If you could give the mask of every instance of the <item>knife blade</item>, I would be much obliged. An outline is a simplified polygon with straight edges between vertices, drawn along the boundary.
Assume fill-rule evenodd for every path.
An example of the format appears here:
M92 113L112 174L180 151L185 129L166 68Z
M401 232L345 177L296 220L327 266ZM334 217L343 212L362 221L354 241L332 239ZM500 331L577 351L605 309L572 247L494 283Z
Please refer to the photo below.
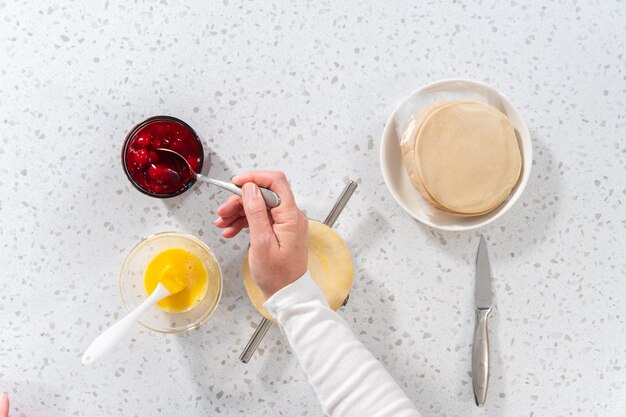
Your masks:
M491 272L486 241L483 236L481 236L476 259L476 272L475 295L475 304L476 308L491 308L492 297L491 290Z
M475 305L476 317L476 322L472 353L472 380L475 402L477 406L482 407L485 402L487 393L489 374L489 352L488 331L487 320L492 307L491 280L491 271L488 254L486 240L481 236L476 259Z

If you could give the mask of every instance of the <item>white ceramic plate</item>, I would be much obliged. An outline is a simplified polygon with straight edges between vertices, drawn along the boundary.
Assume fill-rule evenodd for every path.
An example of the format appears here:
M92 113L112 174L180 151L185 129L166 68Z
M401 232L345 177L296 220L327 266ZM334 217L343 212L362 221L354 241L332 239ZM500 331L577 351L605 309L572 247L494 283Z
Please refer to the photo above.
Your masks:
M380 150L380 162L382 174L387 187L398 204L417 220L434 228L453 231L462 231L475 229L487 225L500 217L510 209L520 197L528 181L532 162L532 144L529 132L523 120L509 99L498 91L486 84L470 80L446 79L429 84L416 90L399 105L389 117L383 133ZM400 143L396 130L396 115L406 102L429 104L442 97L452 100L467 100L482 101L498 109L509 118L515 130L522 156L522 171L519 181L505 202L488 214L474 217L460 217L448 214L433 207L412 184L403 164Z

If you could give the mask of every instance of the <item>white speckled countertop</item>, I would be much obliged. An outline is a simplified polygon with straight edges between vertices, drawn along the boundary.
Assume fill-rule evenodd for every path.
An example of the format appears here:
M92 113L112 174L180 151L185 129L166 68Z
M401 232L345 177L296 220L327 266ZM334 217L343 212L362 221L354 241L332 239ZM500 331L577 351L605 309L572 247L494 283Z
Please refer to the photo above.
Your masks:
M582 2L455 1L414 5L409 2L183 2L43 2L0 0L0 242L0 392L7 391L13 400L12 416L320 416L317 400L277 329L273 327L252 362L243 366L237 358L259 319L248 300L239 273L247 235L225 242L211 224L224 192L201 186L176 199L162 201L143 196L130 186L120 166L120 144L133 124L154 114L171 114L186 120L200 133L213 156L213 174L222 179L251 168L280 168L288 173L299 202L312 218L323 218L348 177L361 185L337 225L353 251L357 276L350 301L342 313L364 344L385 364L425 416L623 416L626 409L626 56L626 4L622 1ZM473 324L474 259L480 233L442 233L416 223L391 198L379 173L378 146L386 117L407 93L428 82L453 76L488 82L509 96L526 119L533 138L535 159L528 188L519 203L506 216L480 231L488 237L494 274L495 312L490 323L493 361L487 407L474 407L469 372ZM82 367L78 358L96 335L124 313L117 287L117 274L124 256L140 238L166 229L184 231L199 237L216 251L225 276L224 296L216 315L195 332L165 336L140 328L119 351L94 367Z

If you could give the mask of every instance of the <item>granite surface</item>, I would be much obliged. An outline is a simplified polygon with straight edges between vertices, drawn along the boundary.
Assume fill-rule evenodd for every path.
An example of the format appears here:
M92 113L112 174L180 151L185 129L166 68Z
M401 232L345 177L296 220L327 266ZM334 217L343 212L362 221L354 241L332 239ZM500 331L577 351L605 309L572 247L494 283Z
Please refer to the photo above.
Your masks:
M322 412L294 357L276 328L271 329L254 359L244 366L237 357L259 320L244 291L239 271L248 236L225 241L211 224L225 192L202 185L177 198L163 202L140 194L129 184L120 166L120 144L133 124L154 114L170 114L184 119L200 133L213 158L212 174L221 179L256 167L282 169L288 174L300 205L314 218L323 218L349 177L361 185L336 226L353 251L357 277L349 304L341 311L360 339L388 368L425 416L623 416L626 412L626 73L626 5L623 1L275 2L178 2L174 1L101 2L0 0L0 266L0 392L7 391L13 400L11 416L319 416ZM414 221L391 199L380 174L377 151L386 118L405 94L426 83L451 76L487 81L511 98L527 121L533 140L535 158L528 188L516 206L495 223L476 232L452 233L435 231ZM223 299L215 316L195 332L165 336L140 328L112 356L92 367L82 367L79 357L96 335L125 313L117 290L117 275L124 256L144 236L170 229L195 234L215 250L225 276ZM494 278L495 312L491 320L492 376L486 408L474 407L469 373L473 324L473 262L480 232L488 237Z

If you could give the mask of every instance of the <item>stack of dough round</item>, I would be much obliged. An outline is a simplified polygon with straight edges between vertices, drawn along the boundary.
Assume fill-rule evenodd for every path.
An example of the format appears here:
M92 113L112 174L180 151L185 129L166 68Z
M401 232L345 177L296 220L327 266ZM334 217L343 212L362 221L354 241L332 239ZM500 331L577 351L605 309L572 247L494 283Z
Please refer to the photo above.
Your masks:
M508 118L496 109L484 103L459 101L431 106L414 115L403 135L401 143L404 164L413 184L433 206L443 211L460 216L476 216L488 213L496 208L508 197L519 178L522 164L521 155L514 129Z
M308 269L312 278L325 295L330 307L334 310L338 310L346 299L352 286L354 272L351 254L347 245L337 232L320 222L309 220L308 241ZM243 276L245 288L254 307L267 319L274 321L263 306L265 299L261 290L254 282L250 272L247 253L243 263Z

